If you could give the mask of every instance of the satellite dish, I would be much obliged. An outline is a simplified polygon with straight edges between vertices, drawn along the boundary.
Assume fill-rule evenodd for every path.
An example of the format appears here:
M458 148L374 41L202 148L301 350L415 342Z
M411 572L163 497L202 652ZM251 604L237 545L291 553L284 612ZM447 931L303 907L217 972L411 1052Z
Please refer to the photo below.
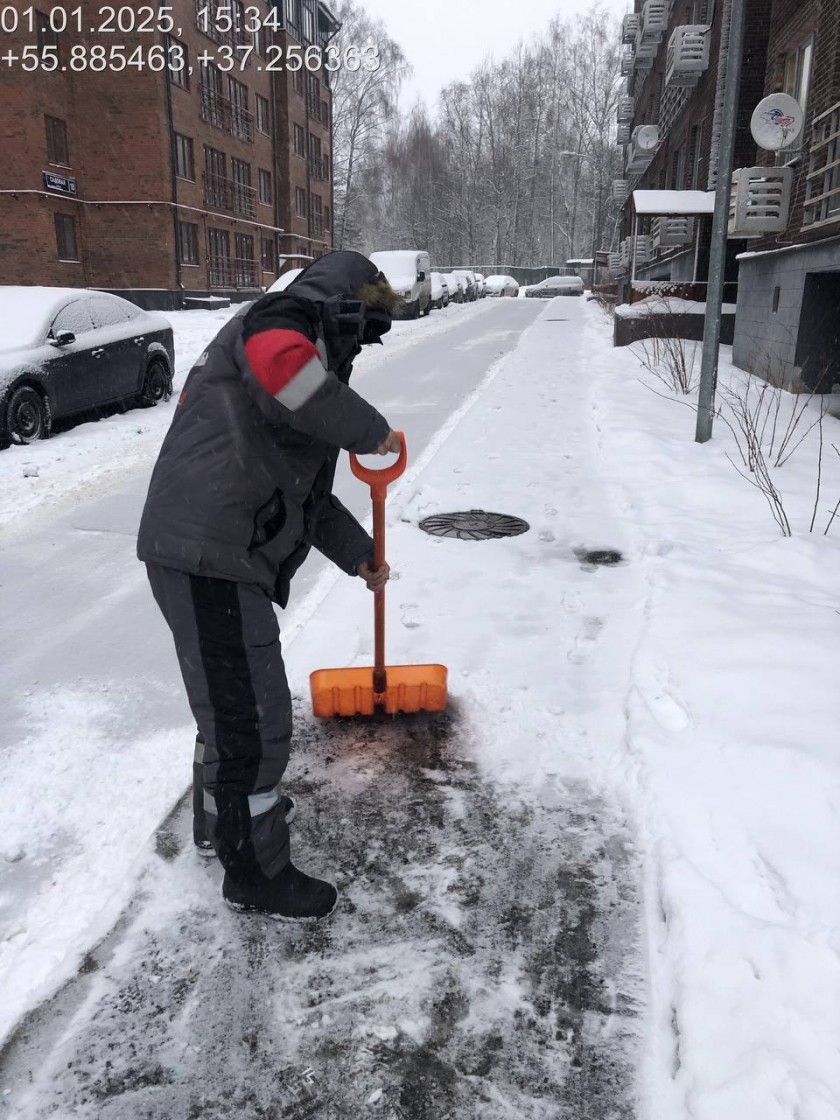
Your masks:
M637 148L643 151L650 151L657 147L659 142L659 130L657 126L653 125L643 125L634 130L634 141Z
M776 93L765 98L756 106L751 119L751 133L757 145L765 150L778 151L791 145L801 133L804 122L804 114L800 105L792 96L782 93Z

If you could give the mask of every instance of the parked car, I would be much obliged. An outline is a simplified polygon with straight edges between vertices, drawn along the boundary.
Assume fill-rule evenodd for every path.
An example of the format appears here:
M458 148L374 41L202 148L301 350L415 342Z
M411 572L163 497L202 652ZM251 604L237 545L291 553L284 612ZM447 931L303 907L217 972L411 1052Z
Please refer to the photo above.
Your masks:
M525 292L526 298L553 298L557 296L581 296L584 291L584 282L579 276L552 276L535 285L529 286Z
M505 274L494 274L486 278L486 283L487 295L490 297L503 297L508 296L517 297L519 290L519 284L512 276Z
M0 444L27 443L49 436L53 421L116 402L155 405L171 396L174 364L173 330L166 316L146 311L117 296L88 289L28 286L0 286Z
M478 288L478 294L479 298L485 298L487 294L485 276L480 273L474 273Z
M271 292L284 291L302 272L303 268L297 268L284 273L275 280L266 291Z
M449 305L450 299L449 285L446 278L443 274L436 272L431 272L432 306L437 309L441 309Z
M459 277L463 281L464 295L465 302L470 302L475 301L478 297L478 289L475 274L468 270L453 270L452 275Z
M432 289L430 259L428 253L418 250L377 251L370 255L370 259L388 279L391 285L403 297L405 309L399 317L418 318L420 314L429 315L432 305Z

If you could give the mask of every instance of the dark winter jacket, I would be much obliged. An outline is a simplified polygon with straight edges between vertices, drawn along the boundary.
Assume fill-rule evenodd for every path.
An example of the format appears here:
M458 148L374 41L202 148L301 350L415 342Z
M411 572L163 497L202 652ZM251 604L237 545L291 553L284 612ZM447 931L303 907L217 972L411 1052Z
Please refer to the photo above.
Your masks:
M358 300L354 294L384 280L372 263L360 254L337 252L315 261L286 291L267 295L238 314L225 325L190 371L154 470L140 526L137 551L139 559L193 573L259 584L283 607L289 598L289 582L313 545L348 574L356 574L359 563L372 557L372 539L331 492L339 448L370 454L384 441L390 428L386 420L346 384L362 343L374 341L391 326L389 312Z

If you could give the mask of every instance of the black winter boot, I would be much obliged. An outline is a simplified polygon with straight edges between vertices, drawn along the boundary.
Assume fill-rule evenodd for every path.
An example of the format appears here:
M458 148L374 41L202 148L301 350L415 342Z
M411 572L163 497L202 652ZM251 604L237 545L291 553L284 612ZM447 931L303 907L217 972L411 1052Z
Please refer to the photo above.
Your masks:
M289 862L274 879L261 878L237 884L226 872L222 887L223 898L229 907L237 912L258 913L277 920L315 920L327 917L336 907L338 896L336 888L328 882L311 877L296 868Z

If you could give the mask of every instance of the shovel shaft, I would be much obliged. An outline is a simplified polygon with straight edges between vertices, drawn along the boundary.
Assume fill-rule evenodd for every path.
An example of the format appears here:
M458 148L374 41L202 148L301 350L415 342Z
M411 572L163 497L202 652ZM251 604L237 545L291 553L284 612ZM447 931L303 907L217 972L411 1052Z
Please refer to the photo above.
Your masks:
M385 693L387 685L385 667L385 589L374 593L375 634L374 659L374 692L381 695ZM373 497L373 508L374 568L378 570L385 564L385 498Z

